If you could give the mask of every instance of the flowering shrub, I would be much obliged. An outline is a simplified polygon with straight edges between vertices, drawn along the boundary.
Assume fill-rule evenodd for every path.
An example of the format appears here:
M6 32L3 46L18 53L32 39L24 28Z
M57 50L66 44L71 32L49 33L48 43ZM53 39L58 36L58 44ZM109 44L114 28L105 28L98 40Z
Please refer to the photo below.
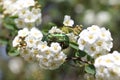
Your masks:
M119 80L120 76L119 74L120 66L119 68L120 53L116 51L112 53L110 53L111 49L113 46L112 39L110 31L104 28L105 27L100 27L96 25L91 25L93 26L86 28L88 29L81 29L84 28L80 25L74 25L74 22L69 15L64 15L63 25L62 27L52 26L52 28L44 32L44 28L40 30L37 28L41 23L42 20L41 15L41 10L40 6L37 1L31 0L3 0L0 3L1 8L2 6L2 25L9 29L12 29L14 34L12 34L13 40L8 45L7 52L8 50L8 55L13 56L19 56L23 57L23 59L29 62L36 63L43 69L53 70L58 68L63 64L66 62L71 60L75 62L75 65L80 65L79 67L84 69L85 72L90 74L95 75L96 80L112 80L114 79ZM65 51L69 49L73 50L73 52ZM74 55L72 56L68 56L70 52Z

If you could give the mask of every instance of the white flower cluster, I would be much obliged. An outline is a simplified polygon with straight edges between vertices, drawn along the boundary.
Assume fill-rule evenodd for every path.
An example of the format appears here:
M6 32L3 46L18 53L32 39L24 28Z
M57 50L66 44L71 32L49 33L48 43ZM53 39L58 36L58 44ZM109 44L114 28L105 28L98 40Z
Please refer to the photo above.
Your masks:
M33 0L2 0L3 9L5 9L4 13L11 14L11 15L15 15L19 13L19 11L25 8L28 8L35 5L35 1Z
M94 65L96 68L96 74L95 77L96 75L96 80L120 80L120 53L116 51L115 51L111 54L109 54L98 57L95 61Z
M88 27L88 28L83 30L79 35L78 44L79 45L79 49L84 51L90 55L90 56L95 58L101 55L105 54L109 52L113 46L112 40L113 40L111 36L111 35L110 31L105 29L106 28L101 28L98 26L94 25L90 27Z
M40 32L37 28L33 27L29 32L29 29L27 28L23 28L23 29L18 31L18 34L13 41L13 47L19 47L20 48L24 46L25 44L25 48L26 47L30 48L36 46L39 40L40 42L42 40L43 34L42 35L41 30Z
M64 21L63 22L64 26L73 26L74 25L74 21L72 20L70 16L66 15L65 14Z
M55 42L51 43L50 47L49 45L48 47L47 42L45 42L41 41L43 37L43 34L36 28L34 27L30 30L26 29L28 28L23 28L22 30L18 31L18 35L14 38L13 43L13 47L17 47L19 51L21 56L27 61L32 62L39 62L40 67L46 69L54 69L58 68L61 64L63 64L66 58L66 56L62 51L62 49L59 43Z
M2 3L4 11L4 14L10 14L12 16L18 16L17 20L16 18L15 21L15 22L18 28L22 28L26 27L30 28L34 26L39 25L41 22L41 9L37 7L34 6L36 6L36 2L33 0L3 0Z
M39 64L41 68L48 69L52 70L57 68L62 64L63 64L66 58L66 56L61 50L61 45L60 47L59 43L55 42L51 43L50 47L46 45L48 44L46 42L42 42L39 46L38 44L38 48L40 49L40 54L38 55L37 56L39 60Z

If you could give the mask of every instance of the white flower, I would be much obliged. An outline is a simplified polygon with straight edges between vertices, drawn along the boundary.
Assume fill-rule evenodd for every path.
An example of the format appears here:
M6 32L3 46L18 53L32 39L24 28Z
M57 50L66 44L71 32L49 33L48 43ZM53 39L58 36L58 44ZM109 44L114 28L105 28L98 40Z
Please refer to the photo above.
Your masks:
M111 40L113 40L111 36L111 35L110 31L105 29L106 28L101 28L101 31L100 38L106 41Z
M91 25L93 26L87 28L87 30L91 31L89 32L98 33L99 34L101 30L99 26L95 25Z
M27 8L31 6L27 6L24 4L26 4L28 0L25 1L21 0L17 0L15 4L21 6L21 9L20 10L24 8Z
M35 47L36 48L32 48L31 50L31 54L32 53L34 57L38 57L37 56L40 52L40 50L39 49Z
M53 58L53 62L52 60L50 67L48 68L51 70L59 68L61 64L62 65L65 61L66 57L66 55L62 52L55 54Z
M96 69L96 75L95 75L97 80L102 80L100 79L105 80L115 80L113 79L118 80L120 79L120 62L119 64L120 60L120 53L116 51L115 51L111 54L112 53L102 56L101 56L95 59L95 61L94 65Z
M87 42L91 44L95 42L98 38L98 34L97 34L92 31L86 29L84 30L79 34L80 38Z
M22 48L20 49L19 50L21 57L23 57L29 54L30 53L30 49L29 48L25 48L25 49Z
M80 50L84 50L84 48L87 42L80 38L79 38L77 43L79 44L79 48Z
M42 40L43 36L42 32L36 28L34 26L30 31L30 35L35 37L37 39Z
M64 26L73 26L74 25L74 21L72 20L70 16L66 15L65 14L64 21L63 22Z
M39 18L40 16L41 18L41 12L40 8L32 8L32 11L31 11L35 16Z
M49 69L50 65L50 64L52 61L51 60L53 59L49 59L52 57L48 56L46 57L41 57L39 63L40 67L44 69Z
M29 30L27 28L23 28L23 29L18 31L18 36L22 37L26 37L29 33Z
M24 59L25 60L29 62L34 62L36 58L34 58L32 54L33 53L29 54L23 57Z
M93 45L89 45L85 46L85 52L86 52L92 57L94 57L96 55L97 51L96 46L92 44Z
M47 42L46 41L44 42L41 41L38 45L38 49L42 50L40 51L43 52L48 49Z
M91 44L95 42L98 38L98 35L90 32L85 34L87 35L85 37L84 35L84 40L89 43Z
M35 0L18 0L19 5L21 3L25 8L28 7L36 5L35 4Z
M26 27L25 22L21 19L15 19L16 26L19 28L23 28Z
M61 50L61 48L60 44L56 42L57 43L52 42L50 48L51 51L55 53L59 53Z
M66 55L61 51L60 53L56 53L54 56L54 60L60 62L58 63L63 63L65 61L66 57Z
M28 23L24 22L26 23L26 27L30 29L34 27L35 27L35 22L30 23L32 22L30 22Z
M41 24L42 20L42 18L40 17L36 20L35 25L38 26Z
M60 31L59 27L58 29L57 26L53 26L49 31L49 33L63 33L61 29Z
M31 12L29 13L27 13L24 19L25 22L27 23L31 23L36 21L37 19L37 17Z
M37 42L35 38L33 37L35 36L28 35L25 39L26 44L27 42L27 47L35 47L36 46L36 42Z
M18 16L20 19L24 19L26 16L26 15L30 13L30 12L29 8L24 8L18 11Z
M86 52L92 57L96 58L101 55L103 55L109 52L113 46L112 40L113 40L111 36L111 35L110 31L105 29L106 28L100 28L100 27L96 25L91 25L93 26L86 28L88 29L81 30L83 31L79 34L79 38L77 42L79 46L80 51L81 50L84 50Z
M30 48L26 48L22 49L22 48L19 50L20 54L24 59L25 60L29 62L32 62L36 60L36 56L35 56Z
M44 56L50 56L50 57L54 55L52 51L51 52L50 47L47 46L44 50L41 50L41 54Z
M20 44L21 40L19 37L20 36L16 36L13 41L12 43L13 47L16 47Z

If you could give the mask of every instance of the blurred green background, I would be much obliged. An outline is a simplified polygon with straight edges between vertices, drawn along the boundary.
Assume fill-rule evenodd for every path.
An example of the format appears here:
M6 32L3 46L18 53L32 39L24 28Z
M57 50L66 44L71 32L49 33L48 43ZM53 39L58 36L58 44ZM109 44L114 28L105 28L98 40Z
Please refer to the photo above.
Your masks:
M114 45L111 51L116 50L120 52L120 42L119 44L120 38L120 31L119 33L120 27L120 0L39 0L40 3L42 7L41 6L42 12L42 23L39 27L39 28L48 27L53 23L57 25L58 27L63 26L63 23L64 15L70 15L71 17L74 21L76 25L83 25L83 28L86 28L94 24L109 29L112 35L113 39L113 43ZM70 65L73 63L66 63L59 68L59 69L51 71L47 70L41 70L36 64L32 64L25 62L22 58L18 57L10 57L6 55L6 47L8 46L0 44L0 80L85 80L84 77L86 77L81 74L84 73L79 67L74 66ZM9 39L10 35L10 31L2 26L1 24L0 26L0 38L5 39Z

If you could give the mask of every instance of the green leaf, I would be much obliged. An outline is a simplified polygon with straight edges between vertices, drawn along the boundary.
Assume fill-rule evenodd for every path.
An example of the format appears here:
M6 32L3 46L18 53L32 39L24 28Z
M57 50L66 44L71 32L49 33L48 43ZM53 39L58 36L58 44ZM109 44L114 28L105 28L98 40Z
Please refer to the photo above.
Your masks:
M9 54L7 55L12 56L18 56L19 55L19 51L15 50L7 53Z
M4 23L4 25L7 29L14 30L14 26L9 24Z
M13 30L17 29L15 24L14 19L18 17L14 16L11 16L13 17L6 16L8 17L5 17L3 21L3 25L8 29Z
M90 74L94 75L95 73L95 67L92 65L90 64L85 66L85 71Z
M76 52L75 55L77 57L82 57L86 56L86 53L83 51L80 50Z
M78 44L74 42L70 42L69 45L70 47L74 49L79 50L78 45Z
M94 62L94 58L93 58L89 55L87 55L87 60L93 62Z
M18 56L20 54L18 50L16 49L18 48L14 48L12 45L12 40L9 40L8 44L7 45L6 51L9 56Z

